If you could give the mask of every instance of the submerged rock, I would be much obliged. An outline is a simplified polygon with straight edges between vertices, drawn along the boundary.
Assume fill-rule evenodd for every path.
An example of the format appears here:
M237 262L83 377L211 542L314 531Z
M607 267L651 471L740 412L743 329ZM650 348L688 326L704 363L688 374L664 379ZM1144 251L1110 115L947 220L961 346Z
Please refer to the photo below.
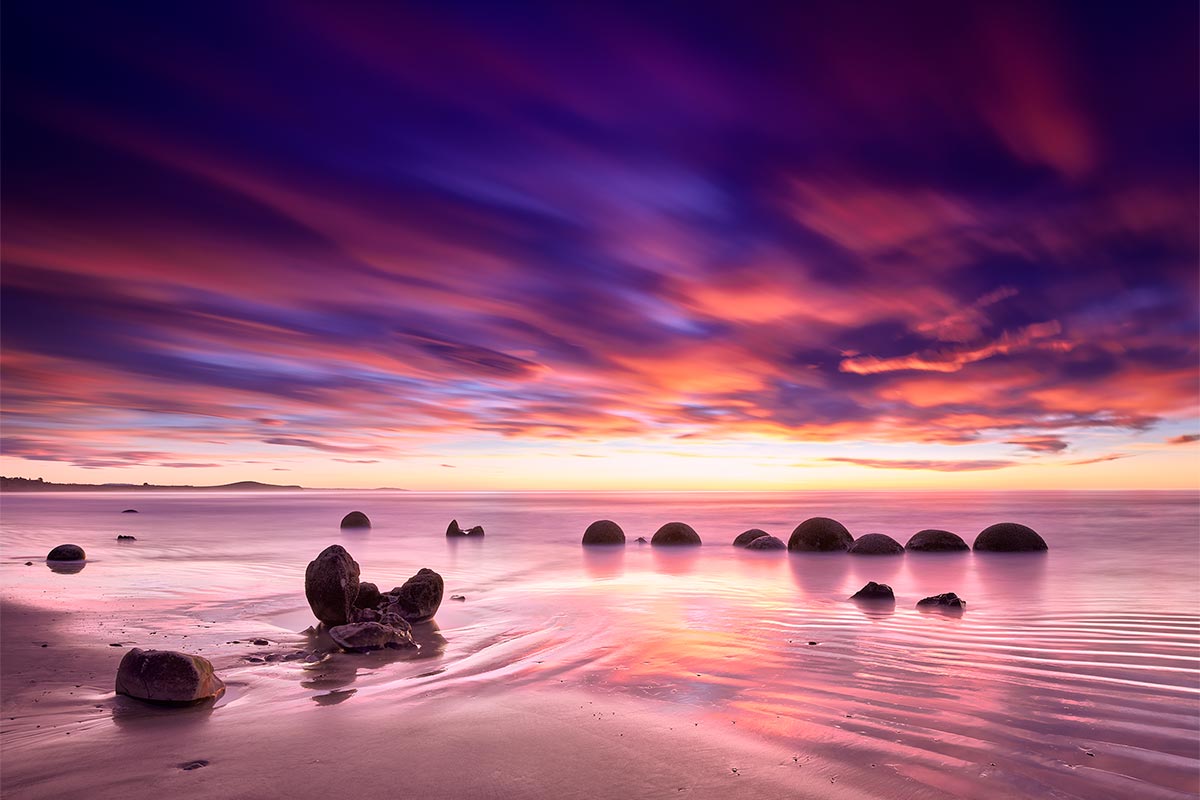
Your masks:
M352 511L345 515L340 524L340 528L370 528L371 524L370 519L362 511Z
M616 545L625 543L625 535L621 527L616 523L610 520L598 520L588 526L583 535L582 544L587 545Z
M758 529L749 529L738 535L732 542L733 546L738 547L746 547L754 540L769 535L765 531Z
M80 546L73 544L62 544L52 549L48 554L46 558L47 561L82 561L86 559L85 551Z
M770 535L766 535L751 540L744 548L752 551L787 550L787 546L784 542L776 537Z
M788 542L789 551L809 552L842 551L848 550L854 540L844 525L833 519L821 517L816 517L805 520L793 530Z
M867 583L864 587L854 594L850 599L855 600L879 600L894 601L894 594L892 589L889 585L877 583L872 581Z
M136 541L136 537L129 535L119 535L115 538L119 541Z
M359 590L359 566L341 545L331 545L319 554L307 567L305 579L305 593L314 615L328 626L342 625L347 622Z
M970 549L964 540L956 534L951 532L937 529L926 529L918 532L909 539L905 546L906 550L922 552L937 552L966 551Z
M960 609L965 608L966 603L953 592L949 592L921 599L916 605L920 607L931 606L935 606Z
M400 615L410 622L420 622L432 618L438 609L443 598L444 582L439 573L427 568L422 568L401 586L393 589L388 595L400 608Z
M682 522L669 522L660 527L651 540L651 544L655 546L698 546L702 544L700 537L692 527Z
M638 537L635 541L635 543L642 544L648 544L648 542L645 537Z
M121 512L122 513L139 513L138 510L134 509L126 509Z
M363 652L385 648L405 649L418 647L412 638L410 629L395 625L385 624L378 622L362 622L331 627L328 632L331 639L344 650L355 652Z
M355 607L362 609L377 607L382 602L383 597L376 584L369 582L360 582L354 603Z
M1046 551L1049 547L1039 534L1029 527L1016 523L1006 522L992 525L986 528L976 537L973 547L975 551L1012 552Z
M445 536L450 537L473 536L484 536L484 531L483 527L478 525L464 531L459 525L456 518L449 523Z
M897 555L904 553L904 548L896 540L884 534L876 533L870 533L855 539L847 552L858 555Z
M216 696L224 691L224 683L215 674L211 662L200 656L175 651L155 650L143 650L134 647L126 653L119 665L115 689L117 693L151 702L173 704L188 704Z

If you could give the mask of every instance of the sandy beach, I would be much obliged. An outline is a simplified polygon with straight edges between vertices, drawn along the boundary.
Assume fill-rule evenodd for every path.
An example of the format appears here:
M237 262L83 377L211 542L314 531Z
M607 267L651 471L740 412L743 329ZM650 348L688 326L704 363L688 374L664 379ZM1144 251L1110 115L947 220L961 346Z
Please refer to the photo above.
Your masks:
M1087 575L1119 573L1120 553L1086 552L1071 495L1039 500L1029 513L1039 525L1057 524L1050 554L1003 557L977 553L859 557L843 554L749 553L730 546L737 518L774 528L797 511L793 499L767 495L609 498L633 531L688 501L706 545L682 554L643 545L588 551L577 540L598 499L578 496L399 496L377 499L370 532L338 532L335 513L356 497L143 498L138 516L118 514L125 498L5 497L0 691L4 698L0 774L6 798L169 794L186 797L311 796L343 792L430 797L1038 797L1191 797L1197 790L1197 617L1188 611L1194 587L1166 582L1150 595L1131 578L1110 580L1102 594L1090 591ZM447 595L433 623L414 626L417 652L332 653L306 630L315 622L303 596L303 567L324 542L341 542L381 585L428 565L444 573ZM112 693L117 664L132 646L180 650L208 657L228 687L224 697L191 709L158 708ZM34 556L48 541L93 539L86 568L74 574L55 573ZM910 516L914 501L891 496L872 520L853 510L854 497L829 495L807 501L833 507L857 527ZM1191 524L1188 498L1108 497L1116 517L1152 499L1165 526ZM487 540L453 542L432 526L451 506L489 525ZM970 523L995 512L1003 497L921 500ZM895 607L859 606L845 598L870 578L896 586ZM937 589L956 590L969 601L962 615L917 610L914 600Z

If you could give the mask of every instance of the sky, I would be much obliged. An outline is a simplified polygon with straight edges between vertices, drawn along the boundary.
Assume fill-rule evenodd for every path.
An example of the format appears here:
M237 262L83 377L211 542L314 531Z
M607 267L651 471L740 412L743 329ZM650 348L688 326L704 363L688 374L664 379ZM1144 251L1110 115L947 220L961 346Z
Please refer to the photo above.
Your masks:
M0 204L0 473L55 481L214 484L247 479L308 486L427 489L928 489L1193 488L1200 486L1200 173L1196 2L1020 3L607 4L50 3L11 0L3 5Z

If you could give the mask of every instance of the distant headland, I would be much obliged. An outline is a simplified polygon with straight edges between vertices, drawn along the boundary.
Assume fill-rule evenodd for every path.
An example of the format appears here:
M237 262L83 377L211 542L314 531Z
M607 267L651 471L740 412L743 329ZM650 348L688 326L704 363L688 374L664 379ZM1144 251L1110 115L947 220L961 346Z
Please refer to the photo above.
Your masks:
M47 482L39 478L35 479L0 476L0 492L97 492L110 491L115 492L138 491L262 491L301 490L305 488L298 485L275 485L252 481L245 481L213 486L135 484L117 483L91 484L57 483Z

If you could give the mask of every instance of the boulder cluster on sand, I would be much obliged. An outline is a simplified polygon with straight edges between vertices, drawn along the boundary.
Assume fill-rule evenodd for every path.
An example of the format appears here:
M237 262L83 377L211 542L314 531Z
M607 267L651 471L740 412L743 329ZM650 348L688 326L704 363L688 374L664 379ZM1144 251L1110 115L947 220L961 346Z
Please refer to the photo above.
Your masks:
M382 593L374 583L360 581L360 567L341 545L330 545L308 565L305 578L305 593L313 613L328 630L329 635L339 646L348 651L361 652L387 647L401 649L418 647L411 636L411 623L427 621L433 617L443 600L444 584L440 574L424 567L402 585Z
M183 705L194 703L220 695L225 689L224 683L214 672L211 662L200 656L173 651L132 649L126 652L118 668L115 689L117 693L154 703Z
M346 514L341 521L340 527L344 529L351 528L370 528L371 524L370 520L365 513L356 510Z
M448 525L446 532L446 537L457 537L472 536L481 537L485 535L483 527L478 525L465 530L461 527L455 518Z
M46 561L52 562L59 561L82 561L86 559L86 554L82 547L74 544L62 544L53 548L46 557Z

